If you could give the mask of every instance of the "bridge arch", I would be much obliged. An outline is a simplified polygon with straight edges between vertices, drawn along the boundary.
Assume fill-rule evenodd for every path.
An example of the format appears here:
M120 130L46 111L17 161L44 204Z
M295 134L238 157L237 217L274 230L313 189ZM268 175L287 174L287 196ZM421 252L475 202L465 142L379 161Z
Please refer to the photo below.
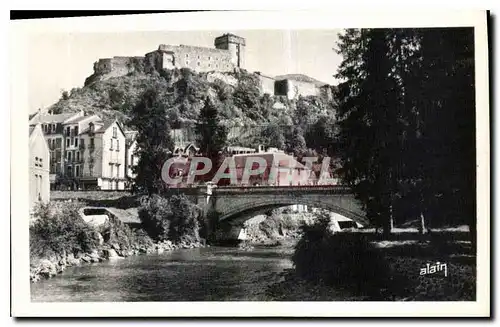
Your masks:
M365 226L368 225L368 221L358 201L350 194L337 195L325 194L305 194L300 196L287 194L282 194L275 196L266 195L260 196L250 196L226 197L218 195L214 200L216 202L211 206L219 213L219 221L233 225L239 225L256 215L264 213L269 210L292 205L306 205L310 207L322 208L339 214L355 221Z

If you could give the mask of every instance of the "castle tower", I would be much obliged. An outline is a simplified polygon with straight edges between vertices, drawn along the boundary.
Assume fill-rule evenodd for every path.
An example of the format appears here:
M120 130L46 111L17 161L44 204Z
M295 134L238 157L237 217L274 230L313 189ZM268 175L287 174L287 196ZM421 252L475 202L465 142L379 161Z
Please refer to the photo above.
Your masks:
M241 37L237 36L233 34L225 34L216 38L215 39L214 44L217 49L229 50L231 54L232 62L236 67L240 68L244 68L245 60L245 39Z

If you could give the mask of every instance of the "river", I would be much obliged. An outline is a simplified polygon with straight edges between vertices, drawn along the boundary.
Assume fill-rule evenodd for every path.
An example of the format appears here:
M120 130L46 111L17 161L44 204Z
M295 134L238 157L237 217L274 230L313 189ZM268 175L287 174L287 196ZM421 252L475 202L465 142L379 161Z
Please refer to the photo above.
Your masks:
M71 267L58 276L31 285L31 296L33 302L46 302L145 301L259 301L272 300L265 294L267 286L279 280L278 273L292 266L291 257L293 250L290 246L276 247L264 247L258 246L251 250L223 247L216 247L180 250L157 255L142 255L93 264Z

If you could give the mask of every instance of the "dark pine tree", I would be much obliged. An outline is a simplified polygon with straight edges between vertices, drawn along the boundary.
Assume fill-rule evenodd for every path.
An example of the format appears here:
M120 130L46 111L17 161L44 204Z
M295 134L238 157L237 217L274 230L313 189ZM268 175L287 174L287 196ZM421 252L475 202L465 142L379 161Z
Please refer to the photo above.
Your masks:
M145 192L149 194L160 193L165 189L166 185L163 181L161 176L161 172L164 162L170 158L174 145L170 133L170 128L167 119L165 106L160 100L157 90L153 89L148 89L142 95L136 106L133 109L130 123L138 132L137 139L138 147L137 154L139 158L138 164L135 168L136 177L135 180L135 187L138 191Z
M221 116L217 108L210 98L207 97L204 106L200 111L198 122L196 126L197 141L200 148L200 153L212 160L212 169L210 173L204 176L204 180L211 180L214 174L217 172L218 168L223 162L223 151L227 144L228 128L221 123Z
M398 113L401 109L401 91L393 74L395 65L390 55L391 30L369 29L367 30L347 30L344 35L340 35L338 53L344 57L336 77L344 81L339 86L337 119L339 123L339 140L341 148L342 168L340 172L346 182L351 185L358 199L363 203L369 219L377 226L382 227L385 234L390 233L393 223L393 210L394 198L398 191L398 180L399 162L396 157L400 150L399 140L400 124Z

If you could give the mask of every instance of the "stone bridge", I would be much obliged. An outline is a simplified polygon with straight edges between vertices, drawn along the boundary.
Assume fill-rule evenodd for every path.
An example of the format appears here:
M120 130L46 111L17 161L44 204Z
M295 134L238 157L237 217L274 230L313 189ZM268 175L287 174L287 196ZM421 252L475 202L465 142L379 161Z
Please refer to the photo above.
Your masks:
M218 234L218 238L225 238L232 239L237 238L245 221L255 216L276 208L297 204L326 209L351 219L363 225L368 224L364 211L348 187L336 185L322 185L320 186L259 186L237 187L220 187L206 186L202 188L188 188L170 189L169 194L184 193L196 201L203 210L206 218L216 216L217 222L210 222L210 229Z

